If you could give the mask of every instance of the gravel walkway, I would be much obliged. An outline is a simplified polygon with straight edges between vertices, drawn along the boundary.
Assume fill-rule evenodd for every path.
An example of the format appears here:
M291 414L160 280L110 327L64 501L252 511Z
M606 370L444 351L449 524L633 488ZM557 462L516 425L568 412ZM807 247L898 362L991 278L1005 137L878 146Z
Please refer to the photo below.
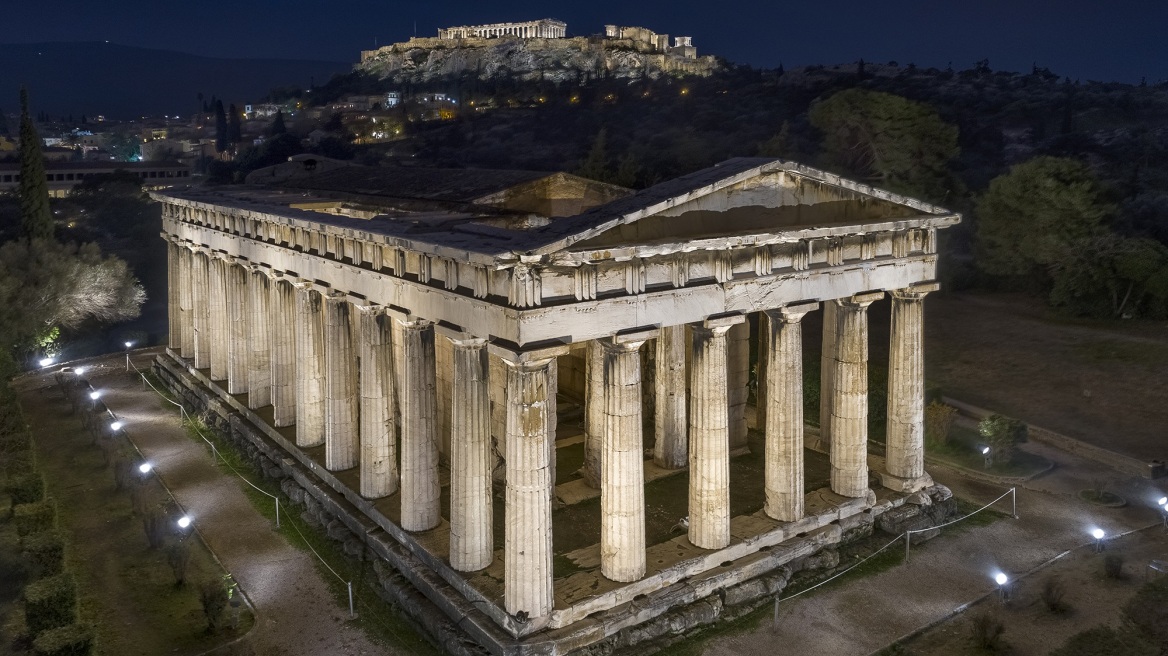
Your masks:
M244 482L217 469L206 446L189 438L176 413L163 408L160 397L136 376L126 375L124 355L114 355L83 362L90 369L85 375L103 394L102 400L126 425L127 435L153 464L162 480L192 517L206 544L233 576L256 610L256 626L245 639L258 654L305 654L369 655L395 653L370 641L362 631L348 622L348 608L337 605L315 564L313 556L289 544L253 506L243 492ZM21 378L20 387L56 385L50 374ZM154 360L155 351L138 351L132 355L137 368L146 370Z

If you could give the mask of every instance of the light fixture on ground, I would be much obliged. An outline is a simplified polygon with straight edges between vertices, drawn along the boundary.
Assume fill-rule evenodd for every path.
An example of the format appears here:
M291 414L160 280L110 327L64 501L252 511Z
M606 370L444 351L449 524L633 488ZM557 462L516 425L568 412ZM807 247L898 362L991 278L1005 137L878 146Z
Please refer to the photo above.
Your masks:
M177 524L179 528L186 529L190 526L191 520L189 516L183 516L177 520Z
M141 474L148 474L152 469L152 465L148 462L144 462L139 465L138 469Z
M988 469L992 466L992 457L991 448L988 446L981 446L981 453L984 459L984 467Z
M1000 602L1005 602L1009 599L1008 586L1009 579L1004 573L999 572L994 575L994 581L998 586Z
M1104 548L1104 543L1105 533L1101 528L1096 528L1091 531L1092 536L1095 540L1095 549L1096 553L1102 552Z
M50 365L54 362L54 358L50 357L46 357L39 360L40 367L46 367Z
M111 431L115 433L123 428L123 421L117 420L110 424Z
M81 376L88 369L85 367L75 367L73 370L74 374L78 376Z
M101 395L100 391L96 391L91 391L89 394L89 398L94 401L98 399Z
M130 341L124 342L126 350L125 358L126 364L126 371L129 372L131 366L129 349L133 346L134 342Z

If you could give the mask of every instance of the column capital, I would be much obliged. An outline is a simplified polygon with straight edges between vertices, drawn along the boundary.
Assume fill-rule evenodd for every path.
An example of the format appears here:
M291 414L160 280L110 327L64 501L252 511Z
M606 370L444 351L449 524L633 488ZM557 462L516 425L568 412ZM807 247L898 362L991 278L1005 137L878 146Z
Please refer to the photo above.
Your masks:
M329 288L322 292L326 299L330 301L348 301L348 292L343 291L335 288Z
M797 323L808 313L819 309L819 302L804 303L789 305L774 309L762 311L770 320L786 323Z
M917 284L904 288L891 290L890 293L894 299L906 301L917 301L921 300L929 293L940 290L940 285L937 281Z
M869 292L853 295L847 298L835 299L835 301L841 308L858 309L865 309L873 303L884 298L884 292L878 291L874 292Z
M745 322L745 316L741 314L736 313L725 315L713 315L700 322L689 324L691 329L696 332L711 334L715 336L720 336L725 335L733 325Z
M434 327L434 322L415 317L395 317L393 318L400 324L403 329L408 330L419 331Z
M312 280L298 278L288 280L296 290L309 291L318 290L323 291L327 290L327 287L322 287Z
M611 350L634 351L638 349L644 342L657 337L660 331L657 327L650 328L639 328L620 331L611 336L597 339L597 342L601 344L606 348Z
M374 316L374 317L383 315L385 310L384 306L373 303L363 304L355 304L354 305L355 309L363 314L363 315Z
M490 353L500 358L503 362L517 365L537 361L550 361L556 357L569 354L570 344L557 344L539 347L527 350L520 350L495 342L490 342L488 348Z

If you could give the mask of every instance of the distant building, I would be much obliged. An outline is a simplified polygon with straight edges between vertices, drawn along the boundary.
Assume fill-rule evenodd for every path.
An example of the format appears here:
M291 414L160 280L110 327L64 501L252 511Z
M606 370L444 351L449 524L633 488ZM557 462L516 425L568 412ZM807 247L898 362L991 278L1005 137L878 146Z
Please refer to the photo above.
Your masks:
M447 40L473 38L492 38L510 36L521 38L562 38L566 36L566 23L551 18L533 21L512 23L502 23L471 26L463 26L438 29L438 38Z
M392 108L398 106L401 101L401 96L400 92L394 91L385 93L384 106L386 108Z
M118 170L123 170L137 175L147 188L159 188L188 180L191 173L191 167L175 162L68 162L46 161L45 165L49 188L50 196L57 198L65 197L79 184L87 178L97 175L110 174ZM20 164L16 162L0 163L0 192L12 192L18 189L20 178Z
M250 120L264 118L271 118L284 109L279 105L268 103L262 104L249 104L244 106L244 114L246 118Z

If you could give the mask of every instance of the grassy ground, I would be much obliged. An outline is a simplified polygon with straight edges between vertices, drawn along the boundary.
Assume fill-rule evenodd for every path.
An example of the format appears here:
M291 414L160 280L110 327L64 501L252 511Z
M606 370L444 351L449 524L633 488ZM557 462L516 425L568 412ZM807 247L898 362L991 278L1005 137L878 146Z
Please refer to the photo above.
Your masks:
M199 540L190 537L192 547L185 585L177 586L164 550L150 550L140 517L133 513L128 492L115 490L112 469L106 464L105 457L55 388L23 394L21 402L31 425L41 467L47 483L47 494L57 500L59 525L67 539L67 556L78 583L81 619L94 623L97 633L98 653L114 655L199 654L244 635L253 624L250 612L242 611L236 628L222 628L216 633L208 633L197 591L198 583L209 579L220 581L225 574ZM144 486L148 505L165 505L169 498L155 481ZM132 452L127 443L122 445L124 452Z
M949 438L945 443L929 442L926 446L926 451L929 456L950 464L976 471L982 471L988 474L1007 477L1026 477L1042 472L1051 466L1050 460L1018 448L1011 462L1005 463L998 457L989 468L985 466L985 459L981 452L982 440L980 435L973 429L960 425L954 425L950 432Z

